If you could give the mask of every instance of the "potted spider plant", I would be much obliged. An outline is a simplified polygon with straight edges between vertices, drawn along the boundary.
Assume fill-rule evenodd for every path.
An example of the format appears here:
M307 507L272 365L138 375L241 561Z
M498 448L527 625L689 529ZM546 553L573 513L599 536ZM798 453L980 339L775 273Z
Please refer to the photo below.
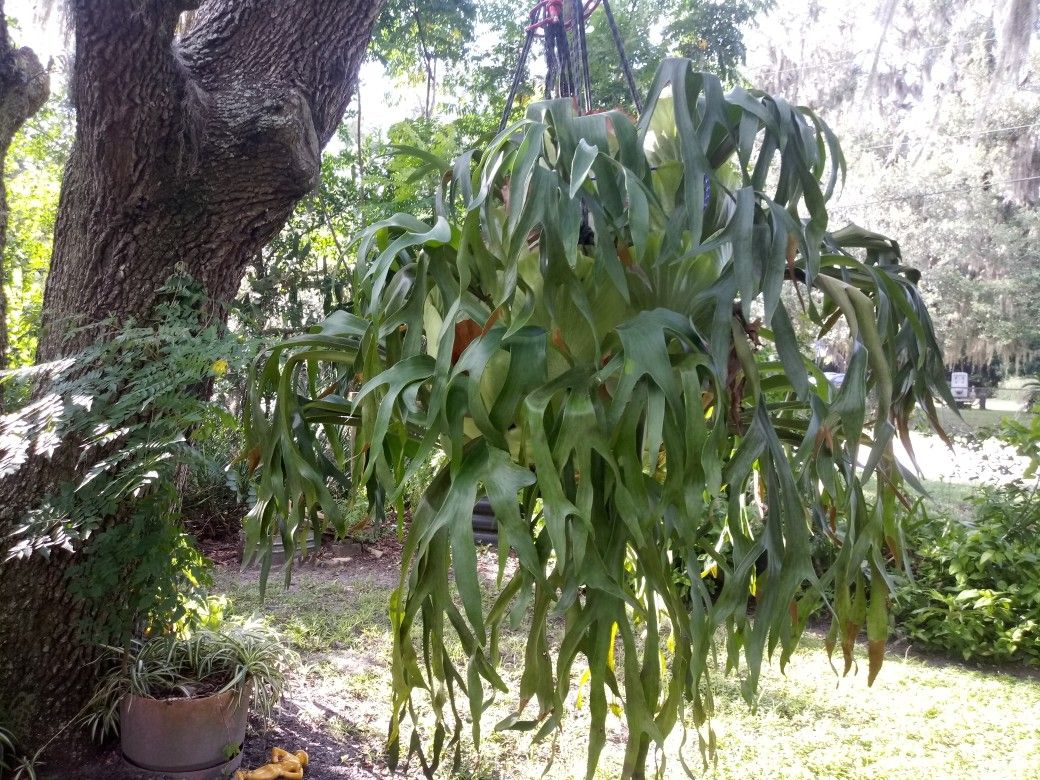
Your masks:
M227 777L238 767L250 708L267 716L284 689L286 671L295 658L271 629L254 621L194 631L190 635L160 634L132 642L129 648L108 648L109 671L102 676L90 706L88 722L95 737L119 730L123 758L135 768L162 773L164 777L198 779Z

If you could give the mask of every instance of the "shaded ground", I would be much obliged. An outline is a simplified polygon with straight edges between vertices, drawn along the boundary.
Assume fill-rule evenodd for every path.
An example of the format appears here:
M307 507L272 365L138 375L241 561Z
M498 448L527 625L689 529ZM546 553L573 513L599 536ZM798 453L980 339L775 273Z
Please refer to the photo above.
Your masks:
M268 762L271 747L293 746L293 750L307 749L311 763L306 773L308 780L341 780L345 778L384 778L393 776L384 765L374 765L368 754L371 748L365 743L329 734L327 730L316 725L313 717L304 713L291 700L278 707L270 723L262 724L255 718L251 721L243 754L243 768L254 768ZM124 764L117 748L113 747L102 754L96 764L77 773L78 780L160 780L156 773L141 773ZM43 780L50 777L44 767L38 775Z
M365 653L365 637L375 625L381 634L387 630L386 606L389 593L397 584L401 546L390 536L374 544L345 543L326 546L316 557L294 568L293 582L286 590L279 572L271 571L269 599L261 605L258 592L258 574L255 569L242 572L233 563L218 570L218 582L230 592L237 612L248 612L254 609L272 618L304 660L304 668L294 677L289 695L276 708L269 723L253 717L244 753L243 767L254 767L266 763L271 747L307 750L311 761L305 776L310 780L332 780L392 777L381 751L388 709L383 711L383 733L377 735L370 729L359 730L353 725L360 711L357 701L344 700L326 686L329 669L357 680L361 686L385 672L383 655ZM366 711L363 720L370 725L376 713ZM398 777L411 777L409 772L398 772ZM345 657L343 650L360 650Z
M271 747L280 747L295 750L306 749L311 760L305 776L310 780L341 780L345 778L384 778L393 776L385 766L371 755L371 746L361 740L351 739L349 735L332 735L324 725L314 725L324 720L345 717L330 707L317 708L312 702L306 709L289 700L283 705L279 706L270 725L263 727L256 723L251 724L251 734L247 740L243 758L243 767L256 767L268 761Z

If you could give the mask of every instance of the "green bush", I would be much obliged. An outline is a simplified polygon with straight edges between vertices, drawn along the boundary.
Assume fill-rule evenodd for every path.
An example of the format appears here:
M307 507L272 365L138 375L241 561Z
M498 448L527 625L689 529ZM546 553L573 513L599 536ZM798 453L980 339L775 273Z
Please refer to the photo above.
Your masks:
M974 518L970 523L950 518L925 519L914 531L908 548L916 551L912 562L913 578L896 590L896 620L909 639L928 648L955 653L966 659L981 659L995 662L1022 661L1040 665L1040 522L1040 497L1035 484L1018 481L999 487L983 487L970 498L975 505Z
M1032 414L1024 421L1008 417L1003 418L994 433L999 438L1014 448L1017 454L1030 460L1023 476L1030 477L1035 475L1040 465L1040 413ZM1030 408L1040 412L1037 406L1040 400L1030 399Z

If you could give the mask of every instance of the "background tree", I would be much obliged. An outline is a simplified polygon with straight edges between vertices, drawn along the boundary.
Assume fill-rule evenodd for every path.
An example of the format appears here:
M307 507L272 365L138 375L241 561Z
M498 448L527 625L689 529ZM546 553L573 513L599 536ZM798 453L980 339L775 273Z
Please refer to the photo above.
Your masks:
M869 217L878 228L900 236L906 253L927 270L923 286L951 365L990 366L1007 373L1035 372L1040 344L1040 323L1030 307L1036 292L1040 239L1040 20L1036 0L942 2L877 0L853 6L838 0L822 0L803 8L787 4L757 18L758 25L748 33L751 59L744 73L751 83L824 111L844 140L850 165L863 173L849 182L835 206L836 213L859 223Z
M30 366L35 359L45 283L50 266L53 235L62 175L72 142L74 117L63 94L58 92L28 121L13 141L9 151L6 182L9 210L7 241L2 262L7 305L8 367Z
M147 319L157 299L157 288L179 267L200 283L210 317L222 318L252 257L281 229L297 201L319 183L321 150L333 135L347 106L381 3L356 0L159 0L145 4L130 0L71 0L67 9L75 36L75 55L69 93L76 112L76 133L65 175L55 229L53 257L43 302L38 359L44 362L72 354L99 335L105 322ZM41 744L82 702L91 680L83 671L88 652L76 632L78 604L67 595L64 576L70 556L57 548L49 557L37 556L0 565L0 587L9 605L0 619L0 700L30 746ZM45 463L41 457L0 480L0 534L6 538L27 507L79 470L74 446L66 442ZM186 32L177 32L184 11L195 11Z
M611 5L640 93L645 93L662 58L682 55L715 72L726 81L732 83L745 56L743 37L746 24L772 6L772 0L738 0L721 4L712 0L670 0L666 3L637 0ZM477 10L478 26L485 31L464 62L464 72L450 80L461 97L456 105L447 107L452 113L477 113L500 117L508 85L516 65L531 4L494 0L481 0ZM603 11L598 9L589 18L588 43L594 107L606 110L619 107L634 111L617 55L617 50ZM516 106L516 117L522 116L523 108L533 97L542 98L541 80L544 76L544 48L539 38L532 49L527 76L522 83Z
M421 107L421 118L430 119L437 104L437 90L447 68L458 65L467 55L467 46L473 36L477 2L471 0L389 0L382 13L373 38L372 55L385 66L390 75L406 77L410 80L418 79L425 83L425 98Z
M8 208L4 178L7 153L14 136L23 123L43 105L49 92L49 78L35 54L29 48L15 48L9 33L3 1L0 0L0 371L8 367L7 309L6 280L2 258L5 248L8 223ZM0 413L4 412L4 398L2 385L0 388Z
M698 67L719 76L723 81L731 82L740 81L739 67L746 61L745 28L775 5L775 0L741 0L737 2L722 0L677 0L662 14L667 23L662 37L672 55L688 58Z

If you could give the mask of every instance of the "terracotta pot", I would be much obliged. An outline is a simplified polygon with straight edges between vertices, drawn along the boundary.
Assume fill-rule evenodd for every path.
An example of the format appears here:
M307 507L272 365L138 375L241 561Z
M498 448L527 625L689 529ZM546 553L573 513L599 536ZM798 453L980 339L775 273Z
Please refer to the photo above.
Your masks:
M234 691L199 698L153 699L129 695L120 703L120 725L121 745L124 758L135 767L171 777L188 777L198 780L227 777L241 764L241 749L245 735L251 690L250 684L241 695ZM228 756L232 748L236 751L233 756Z

